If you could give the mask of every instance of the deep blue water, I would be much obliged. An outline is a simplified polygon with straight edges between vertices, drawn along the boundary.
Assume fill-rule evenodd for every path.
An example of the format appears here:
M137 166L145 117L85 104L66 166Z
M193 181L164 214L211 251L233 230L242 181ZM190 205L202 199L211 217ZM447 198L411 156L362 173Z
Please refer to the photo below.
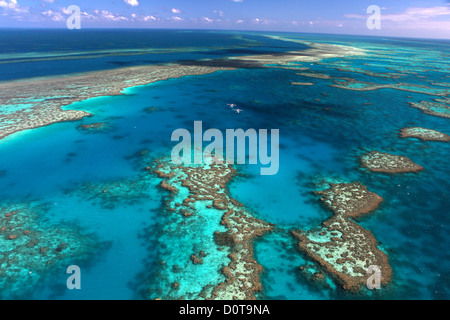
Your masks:
M333 288L327 289L307 282L296 270L307 261L295 248L295 243L288 233L291 227L306 230L319 225L331 215L312 193L311 182L320 177L361 182L384 198L382 206L359 223L374 234L389 257L394 276L389 288L374 296L380 299L449 299L450 295L449 227L450 183L450 144L398 138L399 129L409 126L421 126L450 133L449 119L428 115L409 106L408 102L432 101L436 96L399 90L354 91L331 87L334 81L302 77L294 70L260 68L217 72L209 75L183 77L125 90L123 96L92 98L66 107L91 112L93 117L74 122L61 123L12 135L0 143L0 199L4 202L34 202L47 204L47 209L41 213L40 222L43 226L75 225L105 245L82 265L82 290L66 290L66 260L21 297L36 299L140 299L145 297L140 290L160 283L155 271L158 260L158 249L153 246L161 218L160 210L165 193L157 189L158 179L147 175L145 188L127 203L127 192L108 207L81 187L85 184L106 184L119 181L127 183L141 179L143 172L137 153L145 149L156 158L169 155L173 144L170 140L171 133L178 128L192 130L194 121L201 120L204 128L280 129L280 170L275 176L259 176L259 166L243 165L237 168L245 174L230 184L231 195L253 211L256 216L280 227L279 231L255 242L255 255L264 268L262 297L270 299L309 299L362 298ZM307 48L297 43L267 39L260 33L190 32L159 30L83 31L68 39L66 31L21 31L1 32L0 39L0 80L7 80L105 69L121 66L301 49ZM348 77L364 82L389 84L398 82L444 89L431 83L449 83L449 43L418 40L365 38L359 37L276 33L285 37L348 45L386 54L381 57L369 56L327 59L317 63L298 63L303 67L335 77ZM408 156L427 169L417 174L386 175L367 172L360 168L359 156L369 149ZM402 64L411 71L398 79L376 77L337 68L332 65L343 61L350 66L376 72L400 72L388 69ZM104 121L111 127L107 132L89 133L77 129L77 125ZM176 52L135 54L136 49L152 50L156 48L186 48ZM227 103L237 104L244 111L238 114L229 109ZM314 86L294 86L290 82L313 82ZM62 53L79 53L68 61ZM91 55L96 50L116 53ZM425 73L412 73L414 69L427 68ZM2 298L12 298L8 292L0 292ZM145 112L147 107L157 107L154 112ZM409 56L415 58L404 61L398 59ZM120 55L130 49L132 54ZM48 53L58 53L50 58Z
M141 65L172 62L180 60L192 60L284 51L290 49L306 48L306 46L294 45L262 37L255 34L249 34L242 38L239 33L231 33L202 31L150 30L146 29L138 30L127 29L121 30L77 30L73 32L65 29L57 30L21 30L7 29L0 33L0 81L32 77L66 74L108 69L136 65Z

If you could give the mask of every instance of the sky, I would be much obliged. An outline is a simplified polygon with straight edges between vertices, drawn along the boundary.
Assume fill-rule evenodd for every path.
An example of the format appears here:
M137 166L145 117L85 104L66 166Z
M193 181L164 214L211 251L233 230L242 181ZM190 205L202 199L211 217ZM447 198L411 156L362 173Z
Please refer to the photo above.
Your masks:
M72 13L67 9L72 5L79 6L81 13L81 28L164 28L280 31L318 33L355 34L361 35L450 39L450 0L276 0L0 0L0 28L66 28L66 22ZM377 6L381 12L379 30L367 27L367 21L372 15L373 11L368 12L368 8L373 5Z

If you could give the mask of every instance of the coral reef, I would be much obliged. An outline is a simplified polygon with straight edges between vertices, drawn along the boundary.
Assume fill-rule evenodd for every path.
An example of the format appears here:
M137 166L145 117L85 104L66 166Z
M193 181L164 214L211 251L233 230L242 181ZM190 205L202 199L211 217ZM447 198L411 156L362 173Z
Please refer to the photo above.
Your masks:
M237 60L271 68L280 68L280 66L292 67L290 64L297 62L316 62L324 60L322 59L350 56L359 56L365 54L363 50L361 49L349 46L325 43L320 43L278 36L264 35L264 36L272 39L296 43L302 44L307 46L310 48L300 51L290 51L271 54L249 55L247 56L231 57L227 59L232 60Z
M342 183L338 184L330 184L330 188L326 190L316 192L322 196L321 200L337 215L343 214L348 217L357 218L362 215L370 212L376 209L383 199L375 193L368 191L366 186L359 183Z
M232 68L203 66L170 64L172 65L159 65L139 66L92 72L61 77L34 78L0 83L0 90L3 94L0 98L0 139L19 131L41 127L59 122L79 120L92 114L77 110L62 110L61 108L75 102L94 97L117 95L121 95L123 89L169 79L190 75L202 75L221 70L232 70ZM26 105L26 108L18 108L22 105ZM13 112L5 112L11 108ZM60 96L63 91L64 96Z
M326 206L333 211L334 216L323 223L322 227L308 231L293 230L292 234L297 241L299 250L318 263L346 290L357 292L366 284L370 276L366 270L371 266L378 266L381 271L381 283L386 285L390 280L392 271L386 254L378 249L376 240L372 233L351 220L375 210L382 200L380 196L367 190L365 186L359 183L342 183L338 184L331 184L329 189L317 193L323 195L321 199ZM319 279L324 277L317 275Z
M107 124L103 122L97 122L95 123L79 125L77 128L86 132L104 132L108 130L109 128L108 124Z
M335 84L329 86L348 90L361 91L373 91L381 89L392 89L410 92L419 93L436 96L445 96L449 94L450 90L446 89L434 88L427 86L423 85L419 85L404 83L382 84L363 82L352 80L342 79L335 81Z
M315 83L307 82L291 82L291 85L307 86L313 86L314 84Z
M407 127L409 128L405 128L400 131L400 136L403 138L407 138L411 137L420 139L426 141L434 141L449 142L450 140L450 136L444 133L435 130L419 127Z
M435 102L422 101L418 103L412 102L409 104L414 108L421 109L424 113L428 114L445 118L450 118L450 107L444 104L439 103Z
M149 196L149 192L147 182L139 177L135 179L125 179L117 180L101 183L86 183L73 189L65 191L65 193L70 196L79 195L81 198L99 205L105 208L113 208L118 204L122 204L133 205Z
M317 73L311 72L305 72L303 73L297 73L297 75L301 75L301 76L314 78L319 79L336 79L326 74Z
M198 242L204 246L208 246L208 256L203 252L189 255L189 259L195 268L202 267L209 263L209 267L220 273L222 281L205 285L200 291L188 297L199 299L255 299L255 293L262 290L259 277L262 268L255 259L253 253L253 240L272 230L272 225L255 218L244 206L229 195L227 184L237 174L232 165L226 164L196 165L174 165L168 160L161 160L156 163L154 171L162 180L160 187L171 193L165 204L166 209L170 215L175 215L199 228L195 221L202 221L204 215L211 214L218 218L216 226L212 225L213 221L208 219L209 226L203 223L200 227L206 230L188 230L184 232L194 232L200 236L210 228L215 231L206 237L213 239L213 244L207 244L206 240ZM185 269L183 278L177 281L180 289L193 286L187 284L199 281L195 277L189 278L189 273ZM212 253L224 250L228 253L224 260L206 260ZM188 298L177 289L176 293L172 292L170 297L166 295L161 298ZM172 229L179 232L180 228L176 227ZM166 277L174 277L171 272Z
M408 158L404 156L393 155L388 153L384 153L376 151L373 151L368 153L361 156L361 161L363 166L370 170L375 172L394 173L419 172L425 168L415 163Z
M44 226L39 219L39 213L42 208L28 204L10 204L0 205L0 292L8 294L9 298L14 297L18 298L35 289L38 284L56 268L65 268L71 264L81 262L91 257L98 247L98 243L90 236L81 234L79 230L73 227L65 226Z

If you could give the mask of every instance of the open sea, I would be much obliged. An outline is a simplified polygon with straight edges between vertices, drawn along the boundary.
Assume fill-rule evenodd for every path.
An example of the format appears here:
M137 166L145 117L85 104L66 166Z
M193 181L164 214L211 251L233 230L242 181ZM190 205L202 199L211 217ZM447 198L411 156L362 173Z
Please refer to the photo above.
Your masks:
M166 220L160 210L167 193L157 187L161 179L143 170L142 151L151 159L169 156L174 144L170 139L173 131L179 128L193 129L194 121L203 121L203 129L280 129L279 172L271 176L259 175L260 165L236 165L240 175L229 184L230 194L258 217L277 226L276 231L257 239L254 244L255 259L264 267L261 276L263 290L258 299L450 299L450 143L400 138L399 131L406 127L424 127L450 134L450 119L429 114L411 107L410 103L448 97L450 86L450 42L442 40L406 39L285 33L175 30L9 30L0 31L0 81L56 76L131 66L304 50L309 46L287 39L344 45L362 49L367 55L324 59L318 62L293 62L290 68L246 68L167 80L123 90L123 95L91 98L62 108L90 112L92 117L16 133L0 141L0 202L2 207L28 206L37 214L30 224L44 234L58 234L58 242L76 241L84 253L76 259L62 258L47 265L25 249L17 252L13 261L6 262L1 259L9 249L7 239L0 239L0 299L145 299L149 297L148 288L156 288L165 281L157 271L162 255L182 265L191 252L188 245L181 245L171 237L163 246L172 253L162 252L160 234ZM380 207L358 223L372 233L389 259L393 272L391 283L381 291L352 294L339 289L332 280L328 287L312 283L298 272L299 265L313 262L300 253L289 231L295 229L308 230L318 226L332 215L314 193L314 181L329 179L346 182L358 181L385 199ZM426 169L420 172L391 175L371 172L360 167L359 156L373 150L406 156ZM371 90L350 90L333 86L341 78L350 78L364 84L388 85L405 84L400 87ZM67 290L68 265L78 265L81 270L81 290ZM79 125L106 122L108 130L94 131L79 130ZM315 78L299 75L298 66L316 74L326 74L331 78ZM226 104L236 104L243 112L235 113ZM310 86L291 85L292 82L312 82ZM107 196L98 190L111 190ZM273 35L286 39L270 38L265 35ZM217 275L218 269L207 271ZM74 238L66 239L68 231Z

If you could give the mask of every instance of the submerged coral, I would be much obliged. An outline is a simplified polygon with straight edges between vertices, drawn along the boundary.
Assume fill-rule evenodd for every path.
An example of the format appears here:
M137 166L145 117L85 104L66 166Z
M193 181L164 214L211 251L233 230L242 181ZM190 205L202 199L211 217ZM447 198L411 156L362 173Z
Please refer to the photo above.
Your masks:
M9 298L13 297L18 298L28 293L24 291L33 291L40 282L54 270L58 268L65 268L71 264L80 262L92 256L98 246L92 236L84 235L76 228L67 226L44 226L39 219L40 208L28 204L0 205L0 292L8 294Z
M146 198L149 197L149 192L147 182L139 177L135 179L123 179L100 183L86 183L73 189L65 191L69 195L79 195L81 198L99 205L105 208L110 209L114 208L117 204L122 204L133 205Z
M86 132L104 132L108 130L109 130L109 125L103 122L97 122L95 123L79 125L77 128Z

